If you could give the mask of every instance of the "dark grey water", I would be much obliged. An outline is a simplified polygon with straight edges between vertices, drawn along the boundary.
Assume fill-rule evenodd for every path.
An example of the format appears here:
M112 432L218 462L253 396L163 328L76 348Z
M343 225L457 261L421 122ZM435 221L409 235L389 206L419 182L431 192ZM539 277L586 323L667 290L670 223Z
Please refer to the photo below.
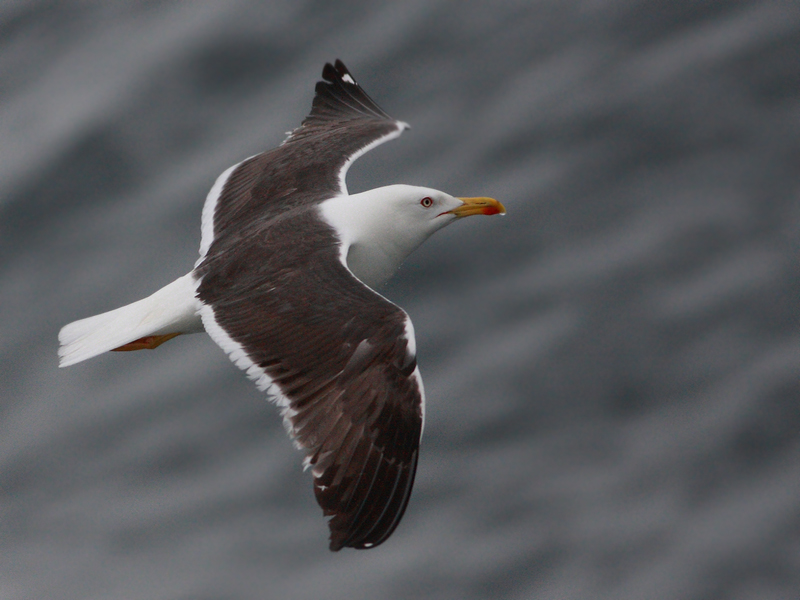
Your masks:
M800 595L800 268L800 5L795 2L409 2L399 3L247 2L59 3L27 0L0 6L0 599L26 599L487 598L530 599L788 599ZM414 129L357 162L348 179L353 192L394 181L428 185L462 195L493 195L506 203L508 217L468 221L436 235L409 262L385 292L413 317L429 404L416 490L398 532L376 551L331 553L309 481L275 411L205 335L179 338L156 351L104 356L65 370L56 369L56 335L62 324L139 299L189 270L197 254L201 203L217 175L228 166L281 140L305 115L323 63L340 56L381 106Z

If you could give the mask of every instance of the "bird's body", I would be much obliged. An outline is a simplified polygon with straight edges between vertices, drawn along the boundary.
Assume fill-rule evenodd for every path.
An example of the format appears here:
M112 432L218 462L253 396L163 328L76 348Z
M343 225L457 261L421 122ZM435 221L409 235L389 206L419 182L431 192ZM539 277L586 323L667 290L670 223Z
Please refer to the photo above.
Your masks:
M340 61L326 66L309 115L280 147L245 160L222 173L209 193L202 214L200 257L192 271L141 301L65 326L59 334L61 366L67 366L108 351L153 348L180 333L206 332L281 407L288 433L307 454L305 464L312 469L316 497L329 521L332 549L374 547L391 535L404 511L413 485L424 414L424 390L417 366L413 325L404 311L373 290L388 280L408 255L437 230L464 215L504 213L502 205L489 198L458 198L427 188L397 184L349 196L344 181L348 166L359 156L380 143L398 137L408 125L390 118L364 93Z

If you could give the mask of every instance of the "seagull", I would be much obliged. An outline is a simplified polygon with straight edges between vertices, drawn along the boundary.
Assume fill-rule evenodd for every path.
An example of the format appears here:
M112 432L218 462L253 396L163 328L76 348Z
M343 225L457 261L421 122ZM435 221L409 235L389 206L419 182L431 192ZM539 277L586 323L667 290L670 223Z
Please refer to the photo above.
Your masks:
M390 117L366 94L343 63L325 64L308 116L278 147L247 159L223 171L210 190L202 210L200 256L191 271L146 298L114 310L67 324L59 333L61 368L110 351L153 349L178 335L205 331L278 407L294 445L305 452L304 467L311 470L316 499L329 523L331 550L374 548L394 532L408 504L416 470L425 412L425 394L417 362L414 328L406 312L377 292L413 250L441 228L467 216L505 214L502 203L487 197L457 197L426 187L395 184L349 195L344 179L349 167L362 154L401 135L409 126Z

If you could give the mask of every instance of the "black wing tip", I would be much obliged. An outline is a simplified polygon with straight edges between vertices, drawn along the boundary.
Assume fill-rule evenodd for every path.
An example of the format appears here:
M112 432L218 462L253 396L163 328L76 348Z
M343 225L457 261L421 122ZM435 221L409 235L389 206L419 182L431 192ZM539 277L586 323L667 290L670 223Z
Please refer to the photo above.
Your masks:
M326 63L323 69L322 74L323 79L329 82L334 83L338 82L344 85L351 85L358 86L357 82L343 62L337 58L333 64L329 63Z
M315 89L315 97L312 105L311 118L322 118L326 120L333 120L339 118L370 118L382 120L394 120L378 106L360 86L344 63L340 59L336 59L333 64L326 63L322 71L322 80L317 82Z
M393 534L406 511L413 487L419 453L415 450L406 470L401 468L397 478L403 478L401 489L393 488L387 499L382 500L372 497L373 502L379 500L376 504L378 508L383 507L380 515L374 520L368 519L359 523L357 518L354 523L351 515L341 521L336 516L328 522L330 530L330 550L335 552L347 547L359 550L366 550L375 548L384 543Z

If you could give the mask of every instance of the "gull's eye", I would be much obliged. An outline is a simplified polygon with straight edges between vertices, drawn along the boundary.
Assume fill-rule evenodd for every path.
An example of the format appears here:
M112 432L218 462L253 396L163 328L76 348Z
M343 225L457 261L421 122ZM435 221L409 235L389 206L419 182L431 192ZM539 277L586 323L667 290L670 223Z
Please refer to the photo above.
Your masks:
M421 206L425 208L430 208L433 204L433 200L429 197L424 197L420 202Z

